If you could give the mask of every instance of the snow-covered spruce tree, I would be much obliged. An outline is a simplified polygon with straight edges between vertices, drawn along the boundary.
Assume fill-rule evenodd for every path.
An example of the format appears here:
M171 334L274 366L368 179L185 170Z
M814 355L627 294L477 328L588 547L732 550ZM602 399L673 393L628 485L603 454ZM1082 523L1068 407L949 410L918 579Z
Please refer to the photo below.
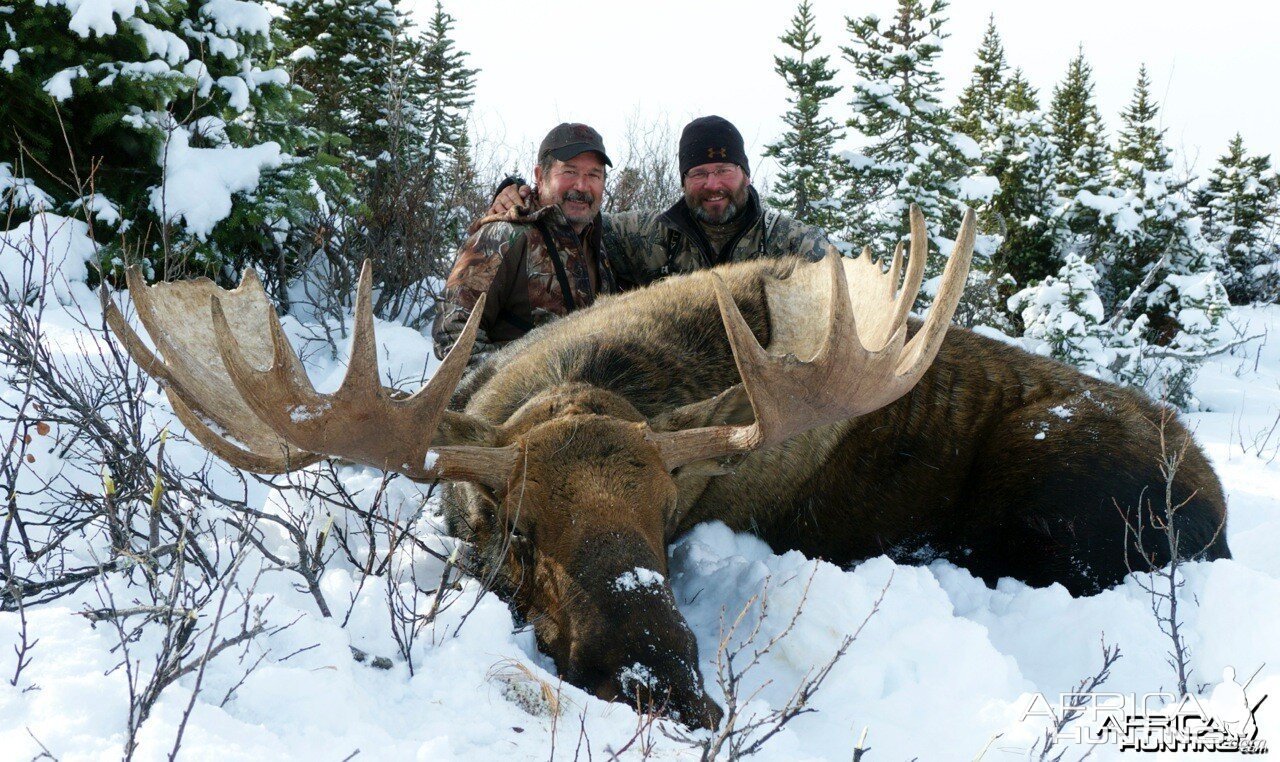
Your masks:
M978 61L974 68L970 81L961 93L953 118L953 125L956 131L968 135L981 146L993 138L998 126L1001 109L1005 107L1008 67L1002 43L992 14L977 54Z
M1228 305L1227 295L1218 277L1221 255L1205 242L1187 192L1188 181L1173 171L1158 120L1158 107L1150 95L1150 80L1142 66L1129 107L1124 110L1111 179L1115 193L1089 201L1099 213L1100 254L1105 265L1103 299L1111 312L1114 327L1139 328L1143 345L1136 346L1145 362L1134 361L1119 378L1183 406L1190 404L1189 385L1199 364L1214 348L1218 324Z
M1069 66L1062 82L1055 87L1048 117L1052 139L1058 154L1057 190L1064 202L1061 216L1066 224L1060 230L1059 251L1079 253L1096 262L1097 250L1096 232L1098 223L1097 211L1086 202L1106 189L1110 160L1101 116L1094 102L1092 72L1081 47Z
M992 267L994 272L1011 276L1017 284L1024 285L1044 279L1064 265L1057 252L1057 215L1061 202L1054 185L1058 156L1047 125L1040 114L1035 92L1018 69L1009 80L1005 101L998 113L995 132L983 151L989 155L988 172L999 181L999 190L983 209L982 222L1002 235L1002 240L993 258Z
M323 136L322 151L341 159L349 172L364 175L388 148L390 127L386 115L397 73L396 49L405 21L394 0L283 0L284 15L278 24L287 41L291 73L295 82L313 95L302 110L305 123Z
M389 150L379 157L369 190L367 223L369 255L386 263L381 276L384 288L376 308L385 316L395 315L415 325L429 319L432 300L421 297L435 295L427 281L443 282L458 244L464 239L471 216L463 197L477 185L471 161L467 124L477 70L467 66L467 54L458 49L452 35L454 20L438 1L431 19L416 37L405 39L397 55L396 77L391 84L392 96L385 115L390 141Z
M841 49L856 73L851 87L853 115L848 122L868 143L859 154L847 154L846 216L840 238L867 243L880 252L892 250L908 228L909 204L919 204L926 218L933 245L946 252L952 244L946 233L957 229L963 205L978 207L995 192L995 180L972 169L982 156L975 140L951 129L951 115L941 102L942 81L936 67L943 37L944 0L899 0L896 16L888 25L875 16L845 19L853 41ZM987 262L998 241L993 236L979 235L969 287L955 317L964 326L994 321L1001 306L993 297L997 286L987 275ZM939 274L941 259L931 258L926 273L931 279Z
M324 277L335 282L311 291L318 302L328 293L348 294L349 281L363 259L373 259L377 293L376 314L418 325L430 317L435 295L428 281L441 278L470 218L460 200L474 186L466 127L476 70L466 67L466 54L458 50L451 36L454 21L439 2L422 30L411 24L394 0L292 0L284 27L290 33L291 59L296 79L314 90L317 97L305 107L309 125L326 135L326 160L340 163L351 180L349 192L332 200L329 211L315 226L323 232Z
M1106 378L1114 356L1108 347L1111 338L1103 322L1104 314L1103 305L1095 288L1100 279L1095 268L1077 254L1068 254L1065 262L1055 275L1050 275L1037 284L1021 290L1009 299L1009 310L1019 314L1024 326L1023 342L1031 351L1056 358L1095 376Z
M1273 225L1280 213L1280 178L1271 169L1270 156L1250 156L1245 149L1242 137L1238 134L1230 141L1226 155L1221 156L1206 182L1196 195L1196 207L1203 221L1203 232L1210 245L1224 254L1219 263L1222 281L1232 302L1238 304L1266 301L1280 301L1280 241L1275 240Z
M10 165L7 174L26 176L49 197L49 211L70 214L83 206L90 210L107 270L114 270L127 258L141 258L156 276L204 273L229 281L234 271L249 263L267 263L269 276L283 257L281 242L310 202L312 164L293 157L312 137L294 123L294 106L300 94L282 69L272 67L273 43L269 13L261 3L244 0L129 0L109 4L48 0L20 0L4 18L0 97L0 161Z
M822 38L814 32L815 22L809 0L802 0L791 20L789 30L779 38L795 55L775 56L775 71L784 79L790 92L788 103L792 107L782 116L789 129L778 141L767 146L765 155L778 159L780 171L775 187L775 203L805 222L829 230L837 224L839 173L833 148L843 134L832 117L823 115L824 106L839 92L839 87L831 84L836 72L828 66L829 56L814 54Z

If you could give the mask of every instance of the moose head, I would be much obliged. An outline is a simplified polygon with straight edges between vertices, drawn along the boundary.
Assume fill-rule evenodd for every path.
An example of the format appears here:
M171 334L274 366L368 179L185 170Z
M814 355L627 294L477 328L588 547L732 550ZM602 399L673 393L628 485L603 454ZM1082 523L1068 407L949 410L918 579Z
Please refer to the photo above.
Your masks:
M974 243L974 214L968 212L928 317L908 341L907 318L923 279L928 244L923 215L912 207L910 255L905 268L901 243L886 271L866 250L858 259L829 255L766 284L770 340L765 351L719 273L697 274L708 282L743 382L704 400L647 419L623 396L589 384L570 383L534 391L501 421L447 408L465 369L484 303L477 304L461 338L425 387L408 397L381 386L371 306L371 267L366 261L359 281L349 368L337 392L320 394L309 381L253 271L231 292L204 280L147 286L135 270L127 278L140 320L163 360L136 335L103 290L106 319L139 365L163 385L178 417L204 446L231 465L258 473L283 473L334 456L427 482L450 481L462 531L493 586L534 629L539 643L567 680L600 697L655 707L691 725L715 726L722 712L704 691L695 642L666 583L666 547L674 532L681 468L708 468L751 451L777 446L801 432L876 410L908 392L937 353L962 291Z

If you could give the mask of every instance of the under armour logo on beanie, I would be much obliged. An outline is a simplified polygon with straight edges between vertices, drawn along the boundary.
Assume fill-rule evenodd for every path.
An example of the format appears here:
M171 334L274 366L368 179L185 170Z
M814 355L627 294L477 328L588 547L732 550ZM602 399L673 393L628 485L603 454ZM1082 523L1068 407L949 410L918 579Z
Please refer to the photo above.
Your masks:
M679 148L679 170L682 177L692 169L703 164L715 162L729 162L739 165L746 174L750 174L748 159L745 152L744 141L739 131L727 120L718 116L706 116L694 120L685 126L680 139Z

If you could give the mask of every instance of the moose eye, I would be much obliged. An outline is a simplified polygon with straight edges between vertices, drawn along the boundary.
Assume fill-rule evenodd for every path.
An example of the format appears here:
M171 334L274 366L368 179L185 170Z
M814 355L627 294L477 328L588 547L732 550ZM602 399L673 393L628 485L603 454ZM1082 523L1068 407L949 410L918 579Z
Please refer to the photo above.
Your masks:
M507 525L507 533L513 543L531 543L533 536L533 528L526 523L518 524L514 521L508 520Z

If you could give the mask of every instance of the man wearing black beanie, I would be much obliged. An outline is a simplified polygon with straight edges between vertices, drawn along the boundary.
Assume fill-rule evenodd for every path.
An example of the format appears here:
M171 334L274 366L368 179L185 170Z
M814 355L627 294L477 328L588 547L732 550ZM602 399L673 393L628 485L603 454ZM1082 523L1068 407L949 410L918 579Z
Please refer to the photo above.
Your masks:
M831 245L823 231L774 210L764 208L750 180L750 169L742 135L730 121L715 115L696 118L682 130L678 152L683 197L667 209L636 210L604 215L603 248L621 290L642 286L665 277L721 264L764 257L801 256L815 261L823 257ZM501 212L521 202L528 189L512 186L501 192L494 202L494 211Z

